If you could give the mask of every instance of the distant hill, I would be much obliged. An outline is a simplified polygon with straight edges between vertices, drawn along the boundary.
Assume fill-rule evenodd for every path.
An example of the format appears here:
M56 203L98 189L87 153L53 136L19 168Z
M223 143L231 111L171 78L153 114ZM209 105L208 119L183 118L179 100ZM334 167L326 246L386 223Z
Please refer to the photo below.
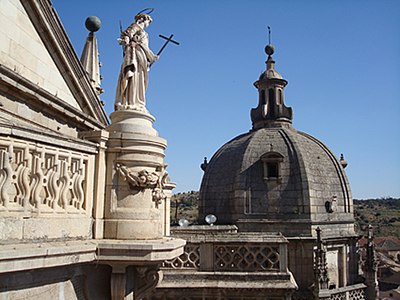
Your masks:
M188 191L190 192L178 193L173 195L171 199L171 211L170 215L172 224L176 224L180 219L184 219L188 220L190 224L197 224L198 214L199 191Z
M400 238L400 198L392 198L388 197L386 198L360 200L354 199L354 214L356 222L356 229L359 234L365 234L366 226L370 224L374 227L374 235L378 237L385 237L392 236Z
M374 235L378 237L383 237L392 236L400 238L400 199L387 197L385 198L360 200L358 199L354 199L354 213L356 224L356 232L360 235L365 234L366 227L370 224L374 227ZM178 193L172 196L171 201L171 223L176 224L179 219L186 219L192 224L197 224L198 212L199 191L188 191L190 192Z

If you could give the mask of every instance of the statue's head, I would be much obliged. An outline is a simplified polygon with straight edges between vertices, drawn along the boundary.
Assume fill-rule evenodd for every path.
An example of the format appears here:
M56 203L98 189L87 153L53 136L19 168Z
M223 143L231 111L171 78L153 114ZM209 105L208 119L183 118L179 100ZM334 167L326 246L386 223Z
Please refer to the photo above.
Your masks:
M152 19L150 15L144 13L140 13L135 16L135 21L138 22L143 22L143 23L147 21L149 22L147 23L151 23L152 21Z

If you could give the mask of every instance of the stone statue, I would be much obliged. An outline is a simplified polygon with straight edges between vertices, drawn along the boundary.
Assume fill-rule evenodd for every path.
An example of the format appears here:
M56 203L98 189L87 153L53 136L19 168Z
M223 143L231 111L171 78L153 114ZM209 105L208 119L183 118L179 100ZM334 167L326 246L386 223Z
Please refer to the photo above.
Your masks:
M145 95L148 83L148 73L151 64L155 62L158 58L149 48L148 34L144 29L153 21L149 14L140 13L135 16L135 21L123 32L118 40L123 47L123 62L121 66L116 93L115 106L115 111L120 110L135 110L147 112L145 105L146 104Z

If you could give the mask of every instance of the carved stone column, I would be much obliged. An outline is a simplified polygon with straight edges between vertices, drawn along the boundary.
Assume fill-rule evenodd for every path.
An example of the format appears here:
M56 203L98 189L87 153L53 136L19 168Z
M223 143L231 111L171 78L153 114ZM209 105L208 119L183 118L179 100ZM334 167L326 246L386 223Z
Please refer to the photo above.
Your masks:
M158 136L157 131L151 126L156 119L146 112L131 110L120 110L113 112L110 116L112 123L107 129L110 135L108 140L105 218L104 227L104 238L111 239L154 239L161 238L167 234L165 220L168 206L164 205L170 192L174 185L171 186L164 161L164 151L166 147L166 140Z
M365 299L370 300L378 299L379 297L378 278L377 274L378 266L378 259L376 255L374 242L373 241L373 229L371 225L369 225L368 230L368 241L365 246L366 254L365 260L363 266L363 270L365 279L365 283L367 287L365 293Z
M321 230L319 227L316 229L317 235L317 247L314 251L314 295L315 299L319 299L319 294L321 290L328 289L329 283L328 272L327 267L326 256L326 252L321 236Z

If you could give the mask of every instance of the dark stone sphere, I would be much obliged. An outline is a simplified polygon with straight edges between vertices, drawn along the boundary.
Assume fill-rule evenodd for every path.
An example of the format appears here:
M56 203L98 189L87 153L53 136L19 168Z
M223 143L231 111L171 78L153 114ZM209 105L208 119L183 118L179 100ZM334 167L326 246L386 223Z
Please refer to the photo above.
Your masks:
M86 28L91 32L95 32L99 30L101 26L101 20L97 17L95 16L91 16L86 19L85 24Z
M275 50L274 46L270 44L266 46L265 49L266 54L270 55L269 56L273 54Z

